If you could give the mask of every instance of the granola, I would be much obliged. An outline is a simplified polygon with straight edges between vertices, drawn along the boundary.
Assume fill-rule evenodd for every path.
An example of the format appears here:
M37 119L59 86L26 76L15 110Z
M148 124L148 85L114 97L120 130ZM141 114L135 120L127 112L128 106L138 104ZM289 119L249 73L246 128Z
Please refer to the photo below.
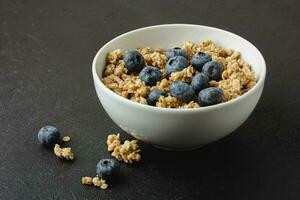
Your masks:
M108 187L108 185L105 180L101 179L98 177L94 177L92 180L94 186L98 187L102 189L107 189Z
M184 103L181 107L180 105L180 108L198 108L201 106L196 102L192 101L188 103Z
M107 142L107 146L108 146L107 150L109 151L113 151L115 148L116 147L121 145L120 139L120 135L119 133L117 134L112 134L108 135Z
M117 160L122 161L122 160L127 163L133 163L133 161L136 161L137 162L141 160L140 149L139 150L138 140L130 140L132 141L127 140L122 144L121 145L120 139L120 135L118 134L110 134L107 139L108 151L112 152L111 155L117 159Z
M157 107L168 108L177 108L181 106L180 102L174 97L170 96L164 97L165 96L161 96L156 104Z
M177 80L182 81L188 83L190 83L191 82L193 77L196 72L194 68L191 66L190 66L186 68L181 71L177 72L173 72L170 76L169 80L172 81L179 81Z
M134 100L140 97L146 97L150 90L150 87L145 85L137 76L132 75L122 74L122 76L118 76L114 74L112 74L102 79L103 83L110 89L114 91L116 93L126 98Z
M169 91L170 81L165 78L163 79L162 80L157 82L156 86L151 87L150 89L151 91L155 89L165 90L163 91L167 92Z
M93 177L82 177L81 182L84 185L95 185L93 186L98 187L102 189L107 189L108 187L108 185L105 180L101 179L100 178L96 176L97 177L91 178Z
M128 74L123 57L124 51L117 49L107 54L107 65L104 71L102 82L110 89L121 96L136 102L147 105L147 97L149 93L155 89L159 89L164 91L168 94L166 97L161 96L156 103L156 107L171 108L199 108L200 106L197 102L193 101L187 102L181 102L174 97L170 96L169 89L170 84L175 81L182 81L190 84L193 77L199 72L191 66L191 65L181 71L173 72L168 78L166 74L166 65L168 58L167 58L165 49L161 48L152 49L149 47L145 47L137 49L143 57L147 66L154 66L160 69L162 73L162 80L157 82L155 86L147 86L139 77L137 73ZM194 54L201 52L203 52L211 55L213 61L217 61L223 66L222 79L218 81L214 80L209 81L210 87L219 87L224 93L224 101L228 101L242 95L251 89L256 83L256 77L254 72L249 64L242 60L240 52L225 48L222 47L210 40L206 40L198 44L189 41L182 44L181 48L187 52L188 61L191 63L191 59Z
M144 48L139 49L139 51L143 56L147 65L152 66L154 66L162 69L163 68L164 68L167 61L167 57L164 53L163 49L159 48L155 50L157 51L150 51L152 50L148 47Z
M68 142L72 139L71 138L70 136L64 136L62 139L62 141L67 142Z
M83 185L93 185L93 178L91 177L82 177L81 182Z
M72 160L74 159L74 155L71 148L70 147L62 148L61 148L59 144L55 144L54 150L54 154L58 157L61 158L65 158L67 160Z

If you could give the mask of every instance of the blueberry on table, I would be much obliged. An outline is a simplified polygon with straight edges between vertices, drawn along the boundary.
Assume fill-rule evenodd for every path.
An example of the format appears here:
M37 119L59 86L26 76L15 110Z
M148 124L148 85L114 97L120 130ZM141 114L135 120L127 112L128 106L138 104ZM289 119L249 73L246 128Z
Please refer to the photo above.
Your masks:
M197 70L200 71L202 70L204 64L212 60L212 58L210 54L202 53L204 52L200 52L195 54L194 54L191 61L192 66Z
M101 159L96 166L96 175L103 179L107 181L115 179L118 175L120 170L120 165L118 161L114 159Z
M166 92L162 90L156 89L152 91L151 91L148 96L147 101L148 104L154 106L156 105L156 103L161 96L167 96Z
M125 63L125 67L126 67L129 73L136 72L140 72L145 65L145 62L143 56L137 51L130 51L126 53L125 54L123 58Z
M218 62L214 61L210 61L210 62L205 63L202 69L202 72L209 77L210 80L214 80L218 81L222 78L223 66Z
M169 59L175 56L182 56L186 58L188 57L188 55L186 51L178 47L174 47L176 48L168 49L166 51L166 55L168 59Z
M189 64L187 59L185 57L181 56L175 56L171 58L167 61L166 66L166 73L168 76L172 74L171 73L183 70L184 68L188 67Z
M188 102L193 100L194 98L195 93L192 87L186 83L181 81L174 81L170 86L170 95L177 98L179 100L184 102Z
M205 74L201 73L199 73L194 76L192 80L191 85L196 93L198 93L202 90L208 87L209 87L209 79Z
M151 86L156 85L157 81L160 81L162 79L162 75L161 71L157 68L152 66L147 66L139 73L139 77L147 86Z
M222 102L223 100L224 94L222 90L222 89L214 87L211 87L201 90L198 96L198 101L201 107L202 106L206 106L218 104Z
M60 136L60 134L57 128L53 126L45 126L41 128L38 133L38 141L43 145L48 147L52 147L57 143L58 143Z

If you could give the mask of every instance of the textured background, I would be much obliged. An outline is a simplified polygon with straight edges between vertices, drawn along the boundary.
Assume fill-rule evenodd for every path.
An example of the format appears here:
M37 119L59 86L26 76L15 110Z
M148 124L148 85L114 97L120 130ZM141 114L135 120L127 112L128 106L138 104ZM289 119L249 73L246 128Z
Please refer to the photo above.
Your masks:
M0 0L0 7L0 199L167 199L300 199L300 124L299 65L300 5L298 0L280 1L243 1L239 0L227 1L133 1L101 0L89 1L52 0L50 1ZM234 32L246 38L258 47L265 57L268 68L266 83L262 98L254 112L244 125L225 139L193 152L168 152L156 149L149 145L142 144L143 161L135 166L122 165L122 180L105 191L96 188L82 186L79 181L83 175L94 175L97 160L110 156L105 149L105 138L109 132L121 131L111 120L101 107L94 90L91 73L91 63L94 55L102 45L119 34L141 27L165 23L186 23L210 25ZM62 162L50 152L38 145L36 135L39 128L46 124L52 124L58 127L62 133L72 136L71 144L76 156L75 162ZM123 138L128 137L122 133Z

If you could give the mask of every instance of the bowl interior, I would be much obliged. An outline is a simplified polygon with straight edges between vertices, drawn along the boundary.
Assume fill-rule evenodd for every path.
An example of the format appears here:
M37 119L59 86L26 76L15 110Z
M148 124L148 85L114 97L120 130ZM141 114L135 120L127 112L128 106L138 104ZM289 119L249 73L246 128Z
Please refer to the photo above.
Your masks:
M103 70L106 65L106 56L108 52L117 49L122 49L123 51L135 49L141 47L146 47L155 48L159 47L166 48L172 48L181 45L183 42L190 41L198 43L204 40L210 39L217 43L218 45L241 52L242 58L243 59L252 66L259 82L260 77L265 74L265 63L261 54L254 45L241 37L230 32L215 28L204 26L196 25L174 24L169 25L161 25L143 28L132 31L121 35L112 40L102 47L96 56L94 63L98 77L102 77Z

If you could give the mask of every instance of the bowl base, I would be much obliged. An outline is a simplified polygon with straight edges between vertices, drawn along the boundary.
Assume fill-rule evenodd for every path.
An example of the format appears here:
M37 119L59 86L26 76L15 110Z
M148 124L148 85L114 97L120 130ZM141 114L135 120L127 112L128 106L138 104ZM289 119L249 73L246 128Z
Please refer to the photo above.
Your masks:
M205 146L206 145L202 145L190 147L177 148L173 147L167 147L156 145L151 145L154 147L162 150L171 151L190 151L198 149Z

